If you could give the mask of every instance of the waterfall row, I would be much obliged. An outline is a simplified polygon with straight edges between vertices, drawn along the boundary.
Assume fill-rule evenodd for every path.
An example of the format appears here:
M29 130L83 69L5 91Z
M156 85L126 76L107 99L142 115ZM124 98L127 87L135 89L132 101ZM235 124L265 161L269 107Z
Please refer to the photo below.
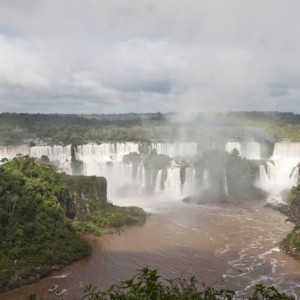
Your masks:
M71 174L93 175L107 177L109 184L109 191L114 192L119 188L123 188L122 192L130 192L130 188L135 192L149 190L156 193L164 193L174 196L187 195L196 191L208 189L212 186L214 178L211 178L208 169L197 171L194 167L186 165L182 167L178 159L191 157L198 154L197 143L153 143L149 146L149 151L156 149L157 154L164 154L176 160L168 168L159 170L150 170L144 167L143 161L136 163L122 161L124 156L130 153L140 153L140 144L135 142L127 143L109 143L80 145L75 147L70 145L36 146L14 146L0 147L0 160L4 162L4 158L10 160L19 154L39 158L46 156L50 162L57 166L59 172L64 172ZM299 183L300 151L300 143L280 142L275 144L272 156L262 162L261 145L256 142L241 143L231 141L226 144L225 149L229 153L235 149L240 156L261 162L257 186L270 193L270 199L280 201L282 192L293 187ZM224 169L224 193L228 194L226 171ZM74 160L80 163L75 171L72 163Z
M19 155L28 155L36 158L47 157L51 163L57 166L58 172L65 172L70 175L103 176L107 178L108 182L108 192L113 196L118 190L123 194L134 192L135 193L146 191L165 194L174 197L179 197L184 191L188 191L192 185L189 181L193 181L193 177L190 173L188 178L182 182L181 170L181 166L173 160L170 167L165 170L147 170L142 163L138 165L128 162L123 162L123 156L132 153L139 153L140 143L129 142L127 143L117 143L87 144L74 147L70 145L64 146L60 145L46 146L16 146L0 147L0 160L6 159L10 160ZM149 154L154 148L158 154L164 154L170 157L181 157L197 155L197 143L156 143L149 146ZM75 170L73 162L78 162L76 170Z

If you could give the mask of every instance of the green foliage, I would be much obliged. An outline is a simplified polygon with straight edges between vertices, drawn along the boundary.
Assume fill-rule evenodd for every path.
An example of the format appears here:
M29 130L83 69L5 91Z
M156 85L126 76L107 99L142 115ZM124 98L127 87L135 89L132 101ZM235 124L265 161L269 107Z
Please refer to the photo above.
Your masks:
M81 240L65 217L64 206L64 197L68 189L66 185L62 182L54 167L26 156L16 158L0 166L0 217L1 222L0 233L0 290L16 287L25 283L33 281L44 275L41 266L69 263L89 254L91 248L86 242Z
M290 221L296 224L292 232L288 234L288 236L281 242L281 246L285 251L288 254L295 258L300 259L300 185L292 188L292 189L288 194L286 198L286 204L279 207L274 208L278 210L286 215L287 215L289 221Z
M96 208L92 210L90 214L80 220L73 220L72 223L77 232L81 234L90 233L94 234L99 236L111 232L115 232L114 228L118 228L125 225L143 225L146 220L146 214L141 208L135 207L122 207L116 206L108 202L105 206L99 207L95 206Z
M119 207L112 204L108 203L105 208L97 210L92 212L88 219L99 226L106 227L119 227L125 225L143 225L146 220L146 214L141 208L135 207Z
M100 236L106 233L107 233L107 231L106 229L96 225L95 224L93 221L83 220L74 220L73 219L72 224L76 231L82 235L83 234L87 233L91 233L97 236Z
M154 149L150 155L146 156L145 160L144 161L144 167L149 170L155 170L155 171L167 169L170 165L171 161L171 159L169 156L161 154L157 154L156 150Z
M129 280L122 281L101 292L95 287L91 285L87 285L84 290L84 296L80 299L97 300L216 300L225 299L229 300L236 299L237 295L234 291L223 288L206 287L205 285L200 287L195 277L191 277L190 279L181 278L169 279L161 278L157 271L145 267ZM248 300L293 300L295 298L277 290L274 286L266 287L258 283L253 294Z
M293 300L296 298L283 292L281 292L276 288L273 286L268 287L261 285L263 284L257 284L254 292L252 296L248 299L251 300Z
M62 181L68 186L71 197L75 197L75 195L78 197L82 197L86 199L90 200L91 203L100 203L105 204L107 201L106 194L107 196L107 182L104 177L88 176L72 176L64 174L61 174L60 177Z

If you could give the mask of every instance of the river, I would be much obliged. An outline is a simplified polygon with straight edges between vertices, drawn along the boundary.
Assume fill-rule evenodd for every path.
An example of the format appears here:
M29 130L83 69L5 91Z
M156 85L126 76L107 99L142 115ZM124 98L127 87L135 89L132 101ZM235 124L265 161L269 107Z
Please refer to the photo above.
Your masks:
M36 292L39 299L58 299L58 297L48 292L49 286L56 284L68 289L68 294L59 299L80 299L84 285L91 283L100 287L105 288L120 280L127 279L135 273L137 269L147 266L158 269L161 275L170 278L181 276L188 277L195 275L200 283L205 282L206 285L220 286L236 289L241 298L251 292L256 283L263 283L269 285L275 285L288 293L300 296L300 262L294 260L279 249L279 243L294 226L290 223L285 221L285 217L279 213L263 206L262 202L234 205L202 205L186 204L179 201L158 198L154 200L148 199L117 200L116 204L137 204L145 208L151 215L144 226L126 228L118 234L113 234L100 237L90 237L89 240L93 247L93 254L88 258L77 262L58 271L43 279L37 283L8 292L0 294L0 300L13 299L19 300L26 299L30 293Z

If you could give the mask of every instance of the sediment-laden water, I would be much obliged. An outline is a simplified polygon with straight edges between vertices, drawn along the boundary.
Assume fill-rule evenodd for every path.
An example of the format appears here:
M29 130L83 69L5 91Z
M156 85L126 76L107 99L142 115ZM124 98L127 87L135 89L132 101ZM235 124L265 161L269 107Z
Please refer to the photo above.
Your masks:
M204 282L208 285L221 286L237 290L241 298L252 290L256 283L263 283L269 285L274 285L289 293L300 296L300 262L293 259L280 250L279 243L293 227L290 223L285 222L284 216L270 209L264 208L261 203L256 202L245 205L194 205L166 199L146 199L138 203L133 198L132 202L126 199L117 202L117 204L139 204L152 213L144 226L128 228L118 234L88 238L93 246L93 254L88 258L70 265L35 284L9 292L0 294L0 299L26 299L30 293L36 292L39 299L58 299L55 295L48 292L49 286L56 284L68 289L68 294L59 298L68 299L78 299L82 294L83 286L89 283L105 288L136 273L136 270L146 266L159 269L161 275L169 278L181 276L188 277L195 275L200 283Z

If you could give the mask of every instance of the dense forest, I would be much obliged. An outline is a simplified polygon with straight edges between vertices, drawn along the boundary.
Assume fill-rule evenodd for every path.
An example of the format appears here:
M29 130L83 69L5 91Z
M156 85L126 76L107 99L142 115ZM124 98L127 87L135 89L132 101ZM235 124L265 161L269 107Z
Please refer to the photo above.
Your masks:
M46 275L53 270L89 254L91 250L89 244L80 238L80 234L90 232L101 234L110 227L115 227L127 224L143 224L145 220L145 214L141 209L133 207L125 208L115 206L107 202L106 195L106 180L102 177L89 177L60 175L56 171L55 167L42 161L25 156L20 156L0 166L0 279L0 291L17 287L36 280Z
M0 143L4 145L33 144L40 140L47 143L66 144L81 144L93 141L100 143L106 141L153 141L162 140L166 141L185 140L207 143L232 139L238 140L253 139L267 143L288 137L293 140L300 140L300 116L292 113L264 112L195 113L187 116L176 113L163 114L159 113L137 114L133 113L129 114L93 115L31 114L4 113L0 114Z

